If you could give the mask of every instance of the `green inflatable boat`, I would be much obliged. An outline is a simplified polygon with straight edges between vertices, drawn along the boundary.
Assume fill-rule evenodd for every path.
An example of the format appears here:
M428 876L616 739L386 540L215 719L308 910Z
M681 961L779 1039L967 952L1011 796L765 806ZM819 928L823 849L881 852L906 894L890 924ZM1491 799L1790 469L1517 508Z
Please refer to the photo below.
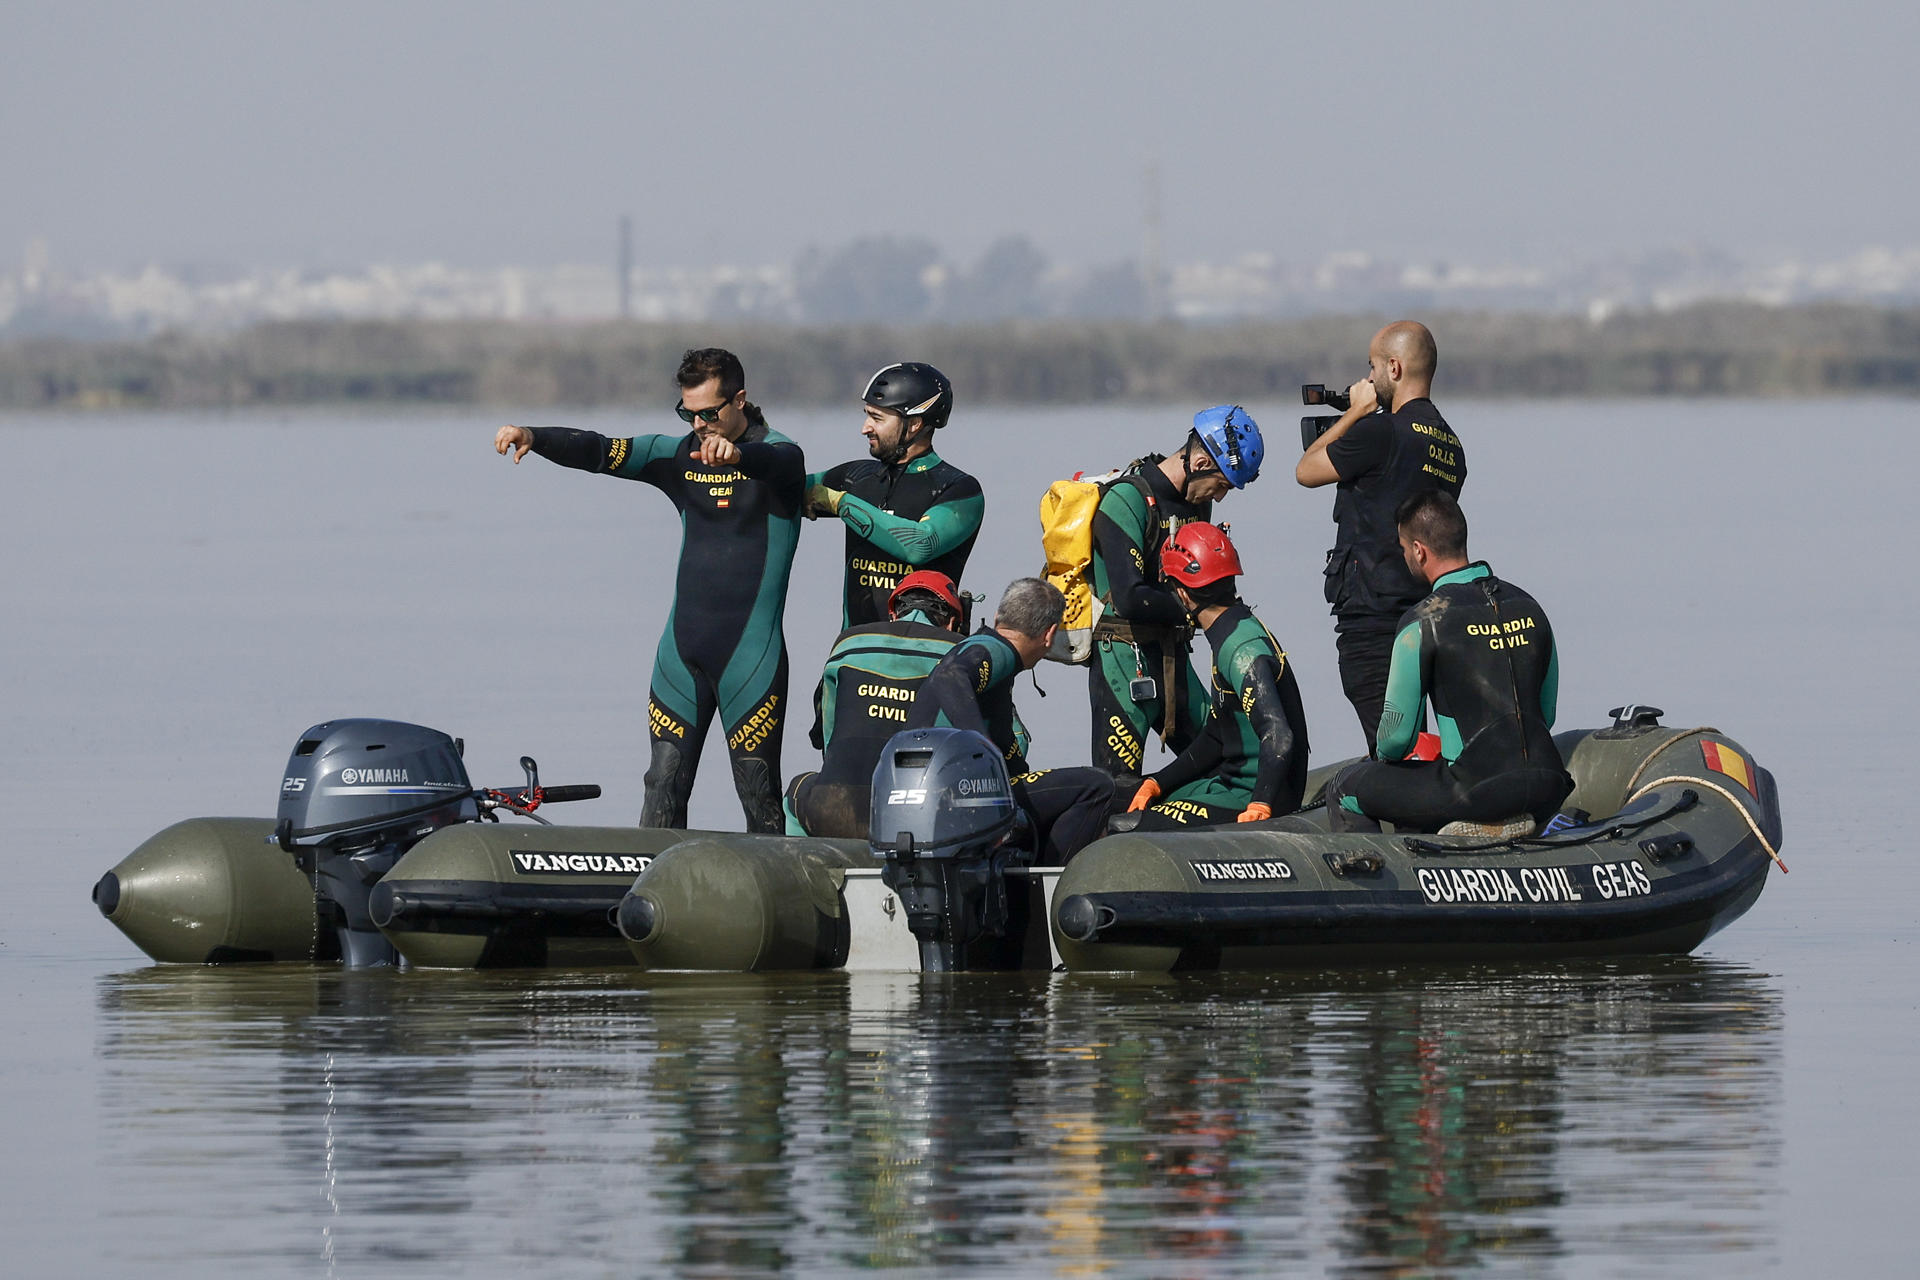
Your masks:
M1744 746L1716 729L1662 726L1657 713L1632 707L1610 727L1557 735L1575 787L1552 834L1501 842L1429 835L1330 834L1322 807L1262 823L1168 833L1110 834L1060 868L1026 867L1009 847L939 866L922 853L919 874L946 887L929 906L893 851L857 842L686 831L487 822L590 790L540 787L531 760L525 789L473 790L457 767L459 743L429 730L382 721L339 721L309 729L292 757L277 818L197 818L160 831L99 880L93 897L101 912L155 960L191 963L270 961L458 967L623 966L669 970L1235 970L1690 951L1750 908L1781 859L1782 827L1775 781ZM1314 797L1345 762L1317 770L1308 792ZM353 808L289 801L306 794Z

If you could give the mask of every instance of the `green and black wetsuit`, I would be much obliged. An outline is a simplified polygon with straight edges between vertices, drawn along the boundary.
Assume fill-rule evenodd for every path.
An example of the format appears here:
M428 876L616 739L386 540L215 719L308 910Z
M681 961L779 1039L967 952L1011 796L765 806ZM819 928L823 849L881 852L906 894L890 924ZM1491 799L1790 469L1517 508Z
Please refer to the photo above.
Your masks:
M1273 817L1296 811L1302 802L1308 765L1306 721L1297 683L1285 651L1244 604L1234 603L1204 630L1214 653L1211 712L1205 726L1185 752L1151 776L1161 787L1161 796L1146 811L1137 829L1158 829L1229 822L1255 800L1269 805Z
M1092 761L1110 773L1139 774L1148 731L1159 730L1170 752L1183 752L1196 734L1206 700L1205 689L1187 656L1188 624L1184 608L1159 573L1159 551L1166 537L1182 524L1211 518L1211 503L1189 503L1159 468L1162 457L1148 454L1103 494L1093 521L1092 589L1105 610L1096 626L1094 652L1089 665L1089 690L1092 713ZM1142 675L1155 682L1157 697L1135 702L1129 686Z
M534 429L534 451L561 465L648 483L663 491L681 513L683 529L673 606L657 650L649 688L648 728L652 749L641 825L683 828L702 744L717 709L725 735L736 787L751 832L783 830L778 776L789 679L782 616L799 529L806 474L801 447L770 428L754 409L748 429L734 442L741 452L737 466L706 464L693 459L697 436L650 435L614 440L594 432L555 428Z
M1355 766L1336 779L1329 791L1330 817L1341 830L1366 830L1388 820L1399 829L1432 831L1453 820L1494 822L1526 813L1544 823L1573 787L1551 733L1557 709L1558 666L1553 632L1543 609L1524 591L1495 577L1482 561L1440 576L1427 597L1407 612L1394 642L1383 713L1376 733L1378 759ZM1433 707L1442 758L1433 762L1405 762L1420 727L1422 699Z
M847 528L843 626L849 627L886 620L888 599L901 578L921 568L942 572L958 585L983 520L984 500L979 481L930 452L895 466L870 458L843 463L807 479L844 493L836 513Z
M845 630L834 643L814 695L815 717L810 740L824 754L820 771L797 775L787 788L787 834L865 839L869 831L871 779L887 740L907 726L916 693L937 664L962 638L954 632L930 625L915 612L901 620L867 624Z
M985 627L960 642L937 664L918 691L906 728L955 727L980 732L1001 750L1007 761L1015 801L1026 813L1034 828L1039 865L1062 865L1081 848L1103 834L1114 788L1110 774L1090 767L1029 771L1019 737L1019 722L1012 699L1014 679L1023 668L1019 653L995 629Z

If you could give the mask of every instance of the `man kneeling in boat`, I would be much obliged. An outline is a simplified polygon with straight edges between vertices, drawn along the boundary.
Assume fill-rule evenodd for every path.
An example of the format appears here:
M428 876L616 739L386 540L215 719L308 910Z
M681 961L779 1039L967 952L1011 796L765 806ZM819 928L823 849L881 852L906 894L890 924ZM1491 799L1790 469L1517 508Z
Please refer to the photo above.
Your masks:
M906 728L953 727L977 731L994 743L1006 759L1014 799L1033 827L1038 865L1063 865L1074 853L1103 834L1114 788L1110 773L1090 767L1029 770L1024 757L1011 693L1016 675L1031 668L1048 652L1062 618L1065 601L1060 591L1044 579L1022 578L1008 585L992 623L962 641L936 666L918 692Z
M933 669L959 641L965 610L954 583L945 573L921 569L902 578L887 598L888 621L849 626L834 642L814 696L815 717L810 740L823 754L821 770L797 775L786 791L787 834L864 839L869 835L871 781L888 739L905 727L917 692Z
M1161 548L1161 567L1198 629L1203 630L1215 655L1210 712L1206 724L1187 749L1162 769L1142 781L1128 809L1140 818L1116 820L1116 828L1163 830L1187 826L1259 821L1298 810L1303 797L1308 757L1306 725L1297 683L1285 652L1235 592L1242 563L1224 530L1209 523L1190 523L1177 530Z
M1406 612L1395 640L1374 758L1342 773L1328 788L1329 819L1335 831L1378 831L1382 819L1400 830L1510 838L1531 834L1554 813L1573 787L1551 734L1557 704L1557 655L1545 611L1525 592L1495 577L1485 562L1468 562L1466 521L1456 500L1443 491L1429 489L1404 501L1396 512L1399 542L1410 571L1431 585L1431 594ZM1432 704L1440 741L1440 760L1405 760L1418 735L1423 697Z

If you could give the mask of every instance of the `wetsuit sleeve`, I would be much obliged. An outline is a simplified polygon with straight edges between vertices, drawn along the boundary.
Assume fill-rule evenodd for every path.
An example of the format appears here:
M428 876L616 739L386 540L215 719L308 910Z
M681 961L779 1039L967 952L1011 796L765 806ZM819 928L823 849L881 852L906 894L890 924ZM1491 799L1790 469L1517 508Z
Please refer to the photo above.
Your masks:
M532 451L547 460L566 467L600 473L609 470L612 463L612 448L615 442L598 432L560 427L536 427L530 429L533 437Z
M943 724L974 731L992 738L977 697L991 685L995 673L992 652L983 644L963 642L952 650L938 663L917 692L911 727L925 727Z
M1093 521L1094 548L1106 571L1111 607L1127 622L1181 627L1188 618L1173 591L1157 582L1157 575L1147 567L1144 543L1146 523L1145 500L1132 484L1116 484L1102 497Z
M809 473L805 479L805 485L809 488L817 484L823 484L830 488L845 490L847 475L852 464L843 462L823 472Z
M1385 465L1389 459L1392 439L1390 414L1376 413L1358 420L1326 448L1326 456L1343 482L1350 482Z
M977 481L969 480L951 487L931 510L917 520L888 513L866 500L848 493L838 505L838 515L855 533L888 554L914 565L923 564L957 547L979 532L985 504Z
M797 444L782 440L776 441L742 442L738 444L740 455L738 469L747 477L770 484L790 511L798 506L805 489L807 477L803 452Z
M688 437L682 436L647 435L609 441L606 465L601 470L620 477L661 485L662 477L646 469L659 460L672 458Z
M1257 769L1252 791L1252 800L1268 804L1276 814L1299 808L1299 790L1294 790L1290 803L1284 793L1293 783L1294 761L1298 748L1293 722L1281 692L1281 667L1269 656L1263 655L1248 666L1240 694L1242 707L1249 719L1259 744Z
M1413 746L1421 720L1421 707L1424 696L1424 624L1416 618L1401 629L1394 640L1381 719L1377 728L1375 758L1388 761L1404 759Z
M830 666L823 674L814 691L814 718L808 738L815 749L824 752L831 730L826 709L832 704L833 691L829 689L829 681L834 679L834 671Z
M1550 649L1548 665L1542 682L1540 697L1542 715L1547 728L1551 729L1557 716L1558 676L1557 644Z

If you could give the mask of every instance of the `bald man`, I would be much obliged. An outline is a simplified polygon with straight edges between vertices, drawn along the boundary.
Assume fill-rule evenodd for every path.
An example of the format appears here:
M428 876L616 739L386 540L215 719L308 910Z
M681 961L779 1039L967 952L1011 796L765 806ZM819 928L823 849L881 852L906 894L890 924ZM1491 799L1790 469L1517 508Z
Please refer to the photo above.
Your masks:
M1402 614L1427 595L1427 585L1414 579L1401 553L1395 519L1398 506L1422 490L1439 489L1458 499L1466 474L1464 448L1428 396L1438 357L1434 337L1424 324L1403 320L1385 326L1373 336L1369 349L1369 375L1349 388L1350 408L1306 450L1296 466L1296 480L1306 488L1338 485L1333 511L1338 533L1326 563L1325 595L1334 618L1343 690L1356 710L1371 754L1382 712L1393 643Z

